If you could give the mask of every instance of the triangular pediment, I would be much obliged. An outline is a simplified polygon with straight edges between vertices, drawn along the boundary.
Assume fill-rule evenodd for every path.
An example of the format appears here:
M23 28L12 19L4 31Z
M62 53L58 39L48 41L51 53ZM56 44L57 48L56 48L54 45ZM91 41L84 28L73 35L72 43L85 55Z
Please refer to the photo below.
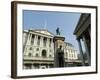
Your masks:
M35 29L37 30L33 30L36 32L47 35L53 36L55 35L46 29Z

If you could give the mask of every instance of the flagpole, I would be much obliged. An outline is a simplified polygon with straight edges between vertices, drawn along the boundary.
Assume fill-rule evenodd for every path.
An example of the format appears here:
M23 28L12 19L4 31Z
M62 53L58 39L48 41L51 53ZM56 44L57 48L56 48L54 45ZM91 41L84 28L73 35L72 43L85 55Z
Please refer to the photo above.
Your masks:
M47 21L45 19L44 24L44 29L46 29L47 25Z

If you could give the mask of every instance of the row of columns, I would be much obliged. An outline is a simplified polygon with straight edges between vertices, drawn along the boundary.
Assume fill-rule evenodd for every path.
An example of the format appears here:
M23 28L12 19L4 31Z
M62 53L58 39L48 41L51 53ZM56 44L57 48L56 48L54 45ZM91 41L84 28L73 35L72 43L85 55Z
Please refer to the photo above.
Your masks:
M50 43L50 38L45 37L41 36L40 37L39 43L41 44L39 44L41 47L45 47L49 48L49 47L53 47L53 39L51 37L51 41ZM27 44L28 45L32 44L31 43L31 40L35 40L33 41L33 45L37 46L38 45L38 35L36 35L29 33L28 36L27 40L26 38ZM32 39L32 35L34 35L34 39ZM45 43L44 40L42 39L46 38L46 39ZM46 43L46 47L45 45ZM50 46L50 45L51 45L52 46Z
M88 62L89 67L91 64L91 56L89 55L90 53L88 47L89 44L86 43L85 33L84 35L83 33L82 37L77 39L79 47L81 58L83 67L84 65L85 67L85 62L84 55L82 47L82 44L80 40L82 39L84 43L86 53Z
M65 53L67 54L65 55L67 59L68 58L77 59L77 55L76 50L70 51L72 50L67 50Z
M47 51L47 53L51 53L51 55L53 55L53 50L54 48L53 47L54 47L53 40L52 38L47 38L47 37L44 37L39 35L31 34L31 33L29 33L27 34L26 44L25 44L25 46L28 45L30 46L31 45L31 46L38 47L38 46L42 48L46 48ZM39 42L39 45L38 45L38 36L40 37L40 42ZM43 39L46 38L46 42L44 43ZM27 48L24 49L24 52L26 52L26 50ZM33 40L33 44L31 43L31 40ZM46 46L43 45L46 44ZM41 50L38 51L41 52ZM49 51L52 50L52 52ZM34 35L34 37L32 37ZM50 39L52 40L50 41ZM50 47L49 45L51 45ZM26 53L24 53L25 55ZM49 54L47 54L49 56ZM33 38L33 39L32 38Z

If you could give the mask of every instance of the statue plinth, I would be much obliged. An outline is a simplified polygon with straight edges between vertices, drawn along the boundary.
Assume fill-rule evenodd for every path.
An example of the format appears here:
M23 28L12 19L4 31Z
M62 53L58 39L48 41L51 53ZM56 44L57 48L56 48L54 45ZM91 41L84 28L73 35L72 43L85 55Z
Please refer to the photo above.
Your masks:
M55 67L63 67L64 65L61 64L64 63L64 60L62 60L62 62L59 62L60 60L58 58L59 57L59 53L62 53L63 56L64 58L64 40L65 40L65 37L62 36L61 35L57 35L53 38L53 41L54 41L54 65ZM63 59L63 58L62 58ZM59 64L60 63L60 64Z
M59 48L61 45L63 49L64 46L64 43L65 37L58 35L56 35L53 39L55 48Z
M55 37L54 35L54 40L60 40L64 41L65 39L66 38L60 35L56 35Z

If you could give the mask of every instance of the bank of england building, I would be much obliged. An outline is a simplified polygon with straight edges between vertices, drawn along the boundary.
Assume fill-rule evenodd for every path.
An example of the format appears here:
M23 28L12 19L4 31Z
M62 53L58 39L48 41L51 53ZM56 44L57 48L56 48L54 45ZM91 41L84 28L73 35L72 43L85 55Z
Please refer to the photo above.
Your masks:
M55 53L54 48L54 37L55 35L48 30L46 29L30 29L28 30L24 30L23 33L23 68L26 69L38 69L53 68L54 66L54 51ZM77 63L78 57L78 52L73 45L74 44L72 44L68 42L64 41L64 48L63 46L64 53L65 65L64 65L65 67L72 66L77 66L77 64L72 63L75 62Z

